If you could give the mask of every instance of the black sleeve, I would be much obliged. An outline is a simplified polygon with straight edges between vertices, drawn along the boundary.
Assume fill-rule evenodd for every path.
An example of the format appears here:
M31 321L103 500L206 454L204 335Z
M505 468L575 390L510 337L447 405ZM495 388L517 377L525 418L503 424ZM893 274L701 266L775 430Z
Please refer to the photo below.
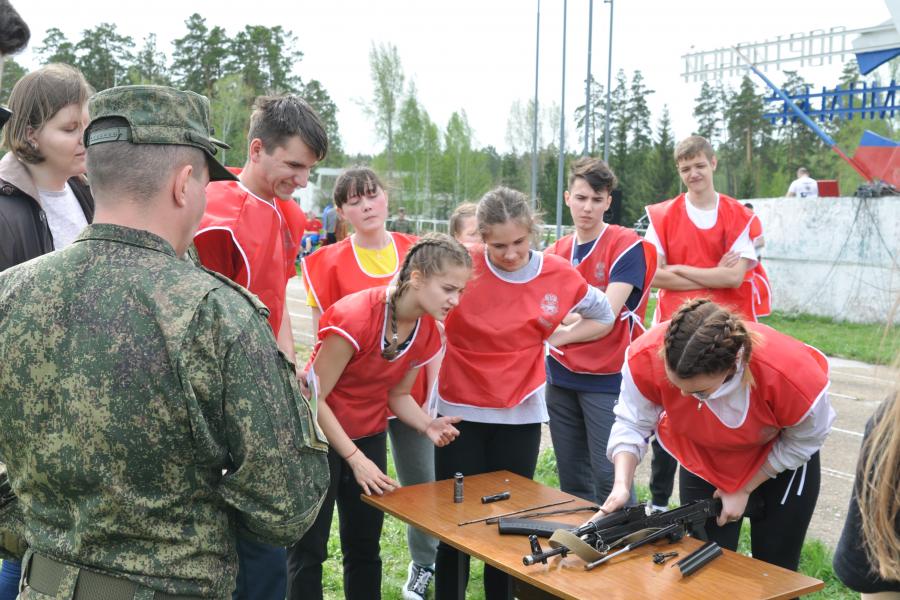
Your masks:
M890 581L882 579L872 568L863 544L861 516L857 498L861 475L862 454L857 467L856 476L845 523L833 559L833 565L836 576L849 588L859 593L900 592L900 581ZM867 424L863 444L867 440L875 421L884 411L879 409Z

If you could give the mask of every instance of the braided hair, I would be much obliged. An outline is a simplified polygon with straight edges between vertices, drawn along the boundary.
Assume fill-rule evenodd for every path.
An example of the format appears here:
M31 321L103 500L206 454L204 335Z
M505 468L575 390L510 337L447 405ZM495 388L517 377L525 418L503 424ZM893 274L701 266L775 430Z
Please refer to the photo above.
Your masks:
M665 333L664 348L664 359L669 370L683 380L699 375L711 375L726 372L734 367L740 355L745 364L749 364L753 343L752 336L743 323L736 315L705 298L698 298L686 302L673 316ZM750 370L744 369L745 383L750 383Z
M468 251L458 242L448 235L440 233L429 233L418 240L408 251L398 274L394 289L390 295L388 301L390 320L390 338L382 352L382 357L389 360L396 358L400 351L396 310L397 302L410 286L411 272L417 271L426 278L442 273L449 267L455 266L471 268L472 262Z

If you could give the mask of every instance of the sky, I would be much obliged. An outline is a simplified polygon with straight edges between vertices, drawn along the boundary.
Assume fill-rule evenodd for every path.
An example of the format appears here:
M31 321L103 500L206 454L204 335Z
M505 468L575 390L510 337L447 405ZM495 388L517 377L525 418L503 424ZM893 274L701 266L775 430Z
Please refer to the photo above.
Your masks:
M230 1L166 0L127 3L120 0L12 0L33 31L30 48L15 58L29 69L39 66L32 49L40 45L48 28L57 27L75 42L83 30L104 22L114 23L120 33L132 36L139 48L144 37L155 32L164 51L171 56L171 41L186 34L184 22L194 11L205 17L208 26L220 25L232 35L248 24L280 26L295 33L303 58L294 69L304 80L319 79L338 106L338 119L345 152L371 154L384 148L360 105L372 99L368 55L373 44L390 43L397 47L408 83L414 80L420 102L442 130L453 112L464 109L474 132L476 147L492 145L502 152L510 149L506 137L509 112L514 101L527 102L534 94L536 17L538 0L455 0L446 3L429 0L255 0L251 3ZM676 139L690 135L695 127L692 111L701 83L684 81L682 55L692 51L707 50L841 25L849 29L875 26L891 18L884 0L753 0L614 0L612 47L613 83L617 69L642 71L647 87L656 91L648 97L655 127L664 105L668 105ZM563 0L542 0L540 10L539 105L563 104L567 116L585 101L590 0L567 0L566 87L562 98ZM591 69L595 79L606 84L611 4L594 0ZM812 68L793 65L811 83L833 87L842 68L837 60L832 65ZM580 149L584 142L567 117L566 147ZM777 84L784 79L778 70L768 71ZM739 77L726 78L725 83L737 86Z

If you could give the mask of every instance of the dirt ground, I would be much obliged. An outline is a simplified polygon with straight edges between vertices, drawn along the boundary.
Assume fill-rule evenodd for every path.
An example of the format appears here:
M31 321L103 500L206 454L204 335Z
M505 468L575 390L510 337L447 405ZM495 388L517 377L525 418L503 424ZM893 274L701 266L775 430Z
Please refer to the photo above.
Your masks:
M865 424L879 402L886 397L890 388L900 380L900 375L889 368L836 358L829 358L831 369L831 384L829 396L837 414L833 429L821 452L822 482L817 506L807 537L819 539L833 549L841 532L853 481L853 475ZM305 292L299 279L292 279L288 289L288 308L291 314L295 339L298 344L312 344L311 318L305 302ZM647 484L649 478L649 457L639 467L636 481ZM542 446L550 446L549 431L545 425Z

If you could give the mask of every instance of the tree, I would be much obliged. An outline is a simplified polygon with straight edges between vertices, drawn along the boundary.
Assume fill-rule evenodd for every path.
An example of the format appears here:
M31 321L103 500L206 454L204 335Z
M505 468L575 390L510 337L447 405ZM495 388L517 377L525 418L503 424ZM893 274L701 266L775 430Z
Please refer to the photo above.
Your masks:
M42 64L57 63L63 63L75 66L76 62L75 47L58 28L49 28L43 41L42 45L36 48L35 52Z
M591 109L589 113L589 126L591 130L589 134L590 146L590 154L596 154L604 133L604 125L606 118L606 107L605 88L591 76ZM575 108L574 114L576 121L576 126L580 133L580 138L584 138L585 119L586 113L585 105L581 105Z
M404 88L404 74L396 46L392 44L381 44L377 46L373 43L369 55L369 59L374 93L371 102L367 107L367 112L374 118L377 134L386 141L389 174L394 171L394 133L396 125L398 108Z
M424 183L421 173L424 160L423 152L425 144L425 134L422 111L417 98L417 92L415 84L411 82L406 96L399 111L398 129L395 138L397 154L397 163L400 170L408 175L406 179L412 188L414 202L419 199L421 187ZM417 206L411 207L412 212L421 212L421 208Z
M26 70L10 57L0 57L0 104L5 105L8 103L9 96L14 86L27 72Z
M213 88L213 93L210 98L211 105L210 110L211 123L215 136L231 146L228 150L220 150L221 154L217 158L224 164L231 166L240 166L245 163L247 156L247 150L250 112L248 108L252 103L254 96L253 91L244 83L240 74L231 74L215 81Z
M630 116L628 109L628 82L624 71L620 69L616 76L616 85L611 94L610 121L611 127L609 159L610 165L616 173L622 173L619 179L623 179L626 170L629 147L628 134L631 128Z
M151 32L144 40L143 46L137 55L134 63L130 70L129 79L132 84L170 85L171 81L168 75L166 55L158 49L156 34Z
M722 119L721 104L722 95L719 90L711 86L708 82L704 81L701 87L700 94L695 100L695 107L692 114L697 121L697 129L695 133L709 140L714 146L720 137Z
M296 92L300 84L300 79L291 73L293 66L301 61L303 54L295 48L297 38L289 31L284 31L281 26L269 27L257 25L246 25L244 29L236 35L228 46L229 56L226 62L227 72L240 72L246 84L258 95L268 95Z
M652 144L651 113L646 98L655 92L645 86L643 75L639 69L633 73L629 94L627 99L628 127L633 151L642 152L648 150Z
M83 31L81 40L75 45L76 59L75 63L90 84L98 91L113 87L127 81L129 66L133 60L131 49L135 47L134 40L129 36L124 36L117 33L117 27L111 23L101 23L95 27Z
M453 192L454 198L458 201L468 196L468 160L472 147L472 130L468 122L466 114L464 110L452 113L445 132L445 151L453 167Z
M753 197L758 184L755 174L763 171L753 166L755 151L768 142L768 134L771 127L762 116L764 112L764 103L762 95L758 94L750 77L745 75L742 80L738 92L732 96L725 112L727 127L728 139L724 145L724 155L728 164L730 175L729 187L732 194L740 198ZM757 153L757 161L766 155Z
M343 151L337 116L338 108L322 84L317 79L312 79L305 84L301 84L299 94L309 103L319 116L323 123L328 136L329 146L328 155L323 164L336 166L344 164L346 156Z
M666 105L658 122L657 131L657 137L654 143L653 154L649 169L651 182L650 189L650 195L645 200L647 204L654 203L677 195L679 188L679 180L674 163L674 149L675 143L671 129L671 122L667 105Z
M174 41L172 72L176 83L179 87L212 97L214 84L223 76L225 61L228 54L226 31L217 26L210 29L206 26L205 19L195 12L185 22L188 31L185 36Z

